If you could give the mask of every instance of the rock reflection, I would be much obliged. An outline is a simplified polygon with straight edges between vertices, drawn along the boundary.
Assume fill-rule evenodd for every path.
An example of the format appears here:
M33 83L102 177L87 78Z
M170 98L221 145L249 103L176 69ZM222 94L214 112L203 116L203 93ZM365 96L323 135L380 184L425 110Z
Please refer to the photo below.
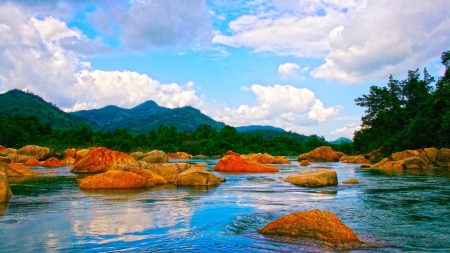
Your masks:
M4 216L7 212L8 204L8 202L0 202L0 217Z

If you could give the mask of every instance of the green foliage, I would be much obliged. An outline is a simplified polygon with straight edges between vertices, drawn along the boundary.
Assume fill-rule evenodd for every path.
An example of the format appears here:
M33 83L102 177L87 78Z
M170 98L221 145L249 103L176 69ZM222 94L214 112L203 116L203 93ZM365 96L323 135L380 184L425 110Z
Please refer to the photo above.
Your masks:
M439 147L448 146L450 142L450 117L448 110L450 106L450 72L448 68L450 64L450 51L443 53L441 59L446 68L445 75L439 79L435 86L431 86L435 81L424 68L422 79L418 69L414 71L408 71L407 79L399 81L390 76L388 83L385 87L371 86L368 95L363 95L355 100L357 106L366 107L365 115L362 119L362 129L354 133L354 148L359 153L367 153L384 145L388 153L407 149L414 149L434 146Z

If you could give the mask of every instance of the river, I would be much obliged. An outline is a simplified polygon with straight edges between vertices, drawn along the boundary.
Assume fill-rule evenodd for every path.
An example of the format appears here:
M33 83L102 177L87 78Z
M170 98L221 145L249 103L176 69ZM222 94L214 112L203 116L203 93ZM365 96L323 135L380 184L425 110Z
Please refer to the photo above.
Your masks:
M359 168L359 165L338 163L313 163L308 167L300 167L294 156L290 158L293 164L277 165L280 173L240 174L218 174L227 179L222 185L215 187L186 187L164 186L135 190L97 190L83 191L78 188L77 175L69 172L70 167L57 168L57 173L27 178L10 178L10 185L14 195L9 204L0 206L0 252L318 252L335 251L329 245L311 240L273 237L260 235L257 230L269 222L289 213L314 209L330 210L346 224L366 243L364 247L350 250L350 252L446 252L450 251L450 170L434 169L426 172L390 173ZM358 178L359 184L312 189L300 187L283 182L285 176L309 170L314 166L323 166L336 171L340 182L349 178ZM200 162L209 164L208 170L212 170L218 159L191 159L190 163ZM42 172L49 169L38 167L34 170Z

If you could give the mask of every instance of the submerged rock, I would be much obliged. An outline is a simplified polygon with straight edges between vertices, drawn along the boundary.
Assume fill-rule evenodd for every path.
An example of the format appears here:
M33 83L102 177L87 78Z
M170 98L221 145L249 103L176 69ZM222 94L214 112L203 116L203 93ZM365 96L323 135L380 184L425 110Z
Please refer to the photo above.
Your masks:
M312 171L303 172L293 175L291 175L284 179L284 181L293 184L301 186L309 187L313 188L318 187L330 186L334 186L338 184L338 180L337 175L335 171L323 170L316 170Z
M74 165L71 170L71 172L86 173L106 172L114 165L118 164L131 163L135 162L135 159L131 156L129 156L121 152L113 151L103 147L98 148L94 148L88 153L80 159L78 159L78 154Z
M341 183L346 184L359 184L359 181L355 178L351 178L346 180L345 180Z
M219 161L216 165L213 170L215 171L228 172L278 172L279 170L275 167L261 164L247 161L244 160L240 157L236 155L228 155L219 160Z
M301 160L300 163L301 166L308 166L309 164L308 160Z
M339 244L359 244L361 242L353 231L346 225L339 220L339 218L329 211L324 211L316 209L309 211L289 214L269 223L257 232L267 235L285 236L296 237L303 237Z
M298 156L298 161L307 160L310 162L335 162L339 161L339 155L334 151L333 151L331 147L323 146L319 147L308 153L302 154Z

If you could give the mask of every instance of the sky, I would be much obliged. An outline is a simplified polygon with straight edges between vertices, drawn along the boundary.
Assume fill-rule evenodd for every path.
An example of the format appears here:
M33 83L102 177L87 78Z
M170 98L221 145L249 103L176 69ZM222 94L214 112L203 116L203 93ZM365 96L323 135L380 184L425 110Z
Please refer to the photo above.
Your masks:
M214 119L232 126L269 125L308 135L316 134L332 141L342 136L352 138L354 131L359 129L365 109L355 105L356 98L369 93L370 85L384 86L391 74L396 79L404 79L408 70L427 68L428 72L435 77L442 76L444 69L440 62L441 53L450 49L450 1L446 0L238 0L94 0L90 1L72 0L18 0L14 1L0 1L0 94L15 88L33 92L68 112L73 111L100 108L113 104L127 109L151 99L161 106L173 108L191 105Z

